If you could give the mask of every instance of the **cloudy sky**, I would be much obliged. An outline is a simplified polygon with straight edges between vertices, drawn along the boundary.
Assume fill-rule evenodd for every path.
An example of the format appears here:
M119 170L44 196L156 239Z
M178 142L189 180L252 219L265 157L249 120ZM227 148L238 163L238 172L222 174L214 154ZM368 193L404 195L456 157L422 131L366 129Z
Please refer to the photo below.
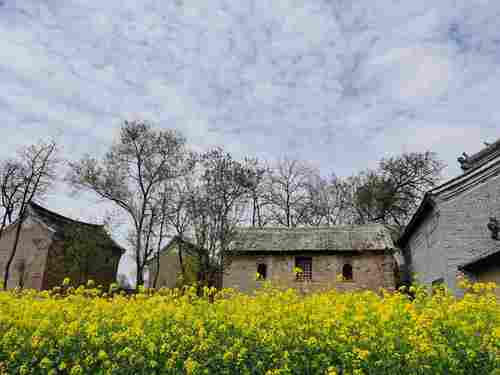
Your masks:
M500 2L496 0L360 0L141 0L0 0L0 126L3 136L0 158L7 156L20 146L44 136L55 136L63 144L66 157L76 157L86 152L102 153L110 143L124 119L144 119L166 128L179 128L196 147L221 145L238 156L249 155L269 159L288 154L316 163L323 171L346 175L372 166L382 157L409 151L434 150L449 166L445 172L448 177L460 173L455 158L464 151L472 153L500 136ZM66 214L90 219L102 217L102 206L87 198L53 194L47 202L49 206Z

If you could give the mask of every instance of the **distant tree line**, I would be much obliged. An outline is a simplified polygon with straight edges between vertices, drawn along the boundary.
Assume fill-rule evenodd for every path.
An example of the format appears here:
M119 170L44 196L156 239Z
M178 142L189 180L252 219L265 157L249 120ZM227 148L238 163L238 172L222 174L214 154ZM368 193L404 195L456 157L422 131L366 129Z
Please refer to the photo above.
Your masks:
M149 123L139 121L125 121L119 135L102 159L89 154L78 160L68 162L69 172L63 179L77 190L92 192L98 198L112 203L128 217L130 227L128 238L136 266L136 285L143 285L148 264L159 261L160 252L171 237L176 236L190 241L189 254L198 260L198 280L201 285L213 285L217 277L227 266L227 255L239 227L243 225L255 227L278 226L290 227L377 223L389 224L396 232L400 231L412 216L425 192L437 184L444 165L433 152L409 153L382 159L376 168L363 171L351 177L325 176L316 168L304 161L286 157L270 162L248 157L238 160L220 147L203 152L191 152L184 136L176 130L155 128ZM2 210L0 238L5 227L16 219L22 219L28 201L42 199L54 180L56 167L55 156L56 146L54 142L33 146L25 150L23 159L3 161L0 168L0 181ZM181 247L178 252L181 269L188 250ZM39 176L33 186L31 175ZM4 272L8 279L9 263ZM153 285L157 280L157 275L152 275Z

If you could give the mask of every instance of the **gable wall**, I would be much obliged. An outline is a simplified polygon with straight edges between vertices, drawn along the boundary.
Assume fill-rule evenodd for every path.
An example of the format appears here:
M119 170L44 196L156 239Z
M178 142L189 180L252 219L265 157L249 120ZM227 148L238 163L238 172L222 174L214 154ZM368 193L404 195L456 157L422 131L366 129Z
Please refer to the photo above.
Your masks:
M412 280L426 284L430 284L435 280L445 276L446 270L446 255L442 248L442 233L443 217L439 208L429 211L409 238L406 251L410 253L410 259L409 270Z
M455 290L457 271L457 266L464 263L485 252L500 247L500 241L493 240L487 226L490 217L495 216L500 219L500 176L495 176L478 186L448 201L439 204L439 209L441 213L441 219L439 229L442 241L441 246L446 255L446 266L445 279L451 288Z
M24 288L42 289L42 283L45 271L48 249L52 242L50 233L45 227L34 221L28 218L23 224L16 254L10 268L10 275L8 285L9 288L13 288L19 285L20 274L18 266L19 262L24 261L26 266L24 274ZM12 226L5 233L0 240L0 274L2 282L4 275L4 269L14 243L16 227Z
M169 288L175 288L178 284L178 278L181 273L181 269L179 257L175 247L171 251L164 253L160 254L160 272L158 276L157 285L158 288L164 287ZM156 272L157 266L156 260L153 260L149 268L149 284L152 288Z
M183 262L186 272L186 276L187 280L182 281L182 272L177 245L173 244L171 250L164 252L160 255L160 271L157 282L157 288L172 288L179 287L183 284L186 285L196 281L196 257L183 253ZM148 267L149 275L148 286L152 288L156 272L157 266L156 260L153 260Z
M394 272L394 259L392 255L371 253L367 252L353 255L345 254L336 254L332 255L322 254L311 255L307 253L290 255L244 255L232 257L230 266L225 272L223 278L223 288L234 288L249 293L262 286L263 282L256 280L257 264L262 263L267 264L267 279L275 286L287 288L294 288L306 291L314 291L335 288L342 290L367 289L377 290L382 287L390 289L395 287ZM312 256L312 282L300 282L295 279L294 269L296 256ZM342 268L345 263L350 263L353 267L353 281L338 281L337 276L342 274Z

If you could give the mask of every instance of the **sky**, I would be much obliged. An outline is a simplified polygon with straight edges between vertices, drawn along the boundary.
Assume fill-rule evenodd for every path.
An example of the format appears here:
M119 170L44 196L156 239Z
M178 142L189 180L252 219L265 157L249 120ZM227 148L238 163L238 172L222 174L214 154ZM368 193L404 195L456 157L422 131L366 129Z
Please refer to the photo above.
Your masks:
M376 165L381 158L413 151L435 151L448 166L444 173L447 178L460 173L456 159L462 152L473 153L500 137L500 2L496 0L376 0L213 0L209 1L191 0L0 0L0 127L3 136L0 158L6 158L21 146L36 142L41 137L54 136L63 146L64 157L75 159L86 153L101 155L116 137L123 120L137 119L149 121L159 128L175 128L181 131L193 147L202 149L217 145L239 157L248 155L270 160L286 155L309 161L325 172L345 176ZM89 220L101 220L108 208L89 195L70 195L67 187L61 185L47 199L46 206L72 217Z

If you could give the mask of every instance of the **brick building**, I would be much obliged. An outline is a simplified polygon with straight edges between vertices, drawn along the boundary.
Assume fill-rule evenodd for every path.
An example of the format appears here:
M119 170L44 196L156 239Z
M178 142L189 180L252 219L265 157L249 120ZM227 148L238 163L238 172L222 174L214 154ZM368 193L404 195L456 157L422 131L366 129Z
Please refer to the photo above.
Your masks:
M273 285L311 291L333 288L342 290L365 289L377 290L381 288L393 289L395 285L395 263L394 254L396 249L389 230L384 225L372 224L370 225L294 228L269 228L240 230L232 251L229 268L225 270L223 277L223 286L239 289L244 292L250 292L261 286L264 281L271 281Z
M105 231L102 225L91 224L73 220L48 210L32 202L27 210L27 215L22 225L16 254L10 268L9 288L20 286L41 290L48 289L60 285L65 277L84 282L82 275L106 287L115 281L119 262L124 250L113 241ZM2 279L6 263L13 247L18 222L13 222L5 231L0 241L0 275ZM69 239L75 233L80 234L81 243L75 243L70 250L66 245ZM85 243L95 248L83 254ZM73 253L80 250L81 254Z
M485 256L500 251L500 242L498 238L498 219L500 219L500 140L473 155L469 156L465 154L458 159L464 173L427 192L421 204L397 244L403 251L409 282L416 279L427 285L443 283L456 292L457 273L464 267L472 271L468 274L474 279L481 279L480 273L496 268L496 281L500 283L500 268L499 257ZM469 262L482 260L473 267Z

